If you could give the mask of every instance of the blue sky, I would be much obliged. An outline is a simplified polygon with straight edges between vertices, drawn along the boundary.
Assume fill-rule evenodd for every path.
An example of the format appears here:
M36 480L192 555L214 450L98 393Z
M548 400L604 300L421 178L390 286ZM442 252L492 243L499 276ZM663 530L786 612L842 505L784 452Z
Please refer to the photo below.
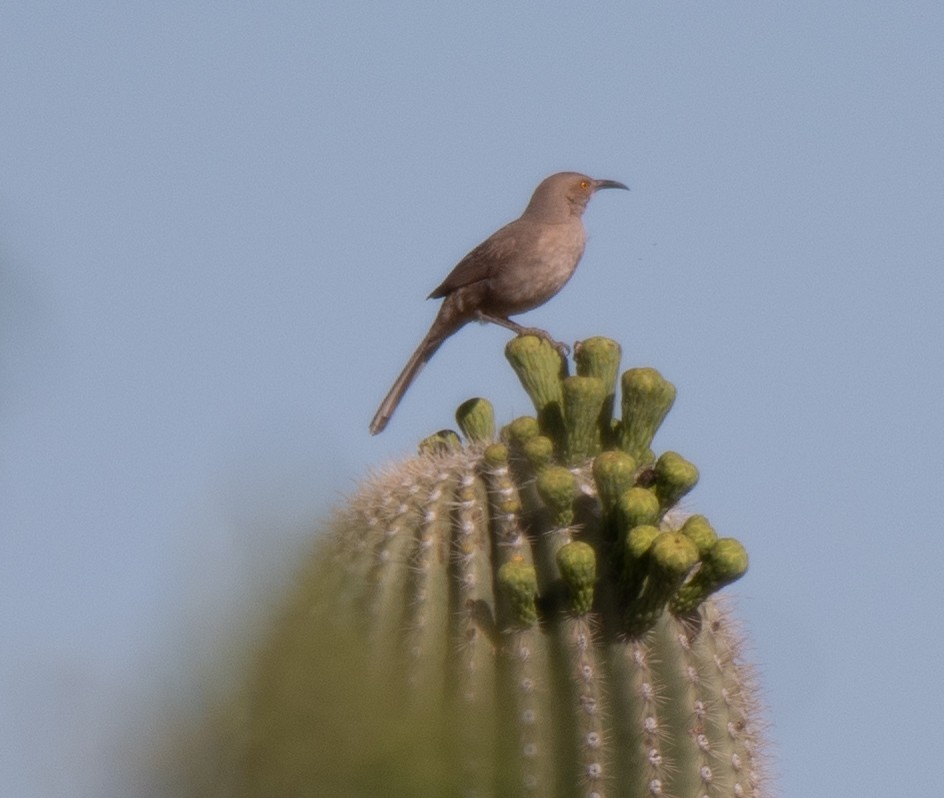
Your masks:
M273 605L318 522L370 467L411 452L419 437L451 423L453 407L470 395L487 394L504 420L529 409L501 355L507 331L470 325L445 345L420 377L383 436L366 434L374 409L436 311L424 298L469 248L520 212L540 178L566 168L627 182L633 191L601 193L585 215L591 241L576 276L558 298L522 319L569 341L602 333L622 341L625 365L653 365L676 384L680 396L656 443L696 461L703 479L687 504L748 545L752 570L734 589L762 671L783 795L942 794L940 586L944 297L944 8L938 3L478 3L24 3L13 0L0 9L0 628L0 784L22 798L146 794L138 773L171 723L210 694L208 684L237 663L241 642Z

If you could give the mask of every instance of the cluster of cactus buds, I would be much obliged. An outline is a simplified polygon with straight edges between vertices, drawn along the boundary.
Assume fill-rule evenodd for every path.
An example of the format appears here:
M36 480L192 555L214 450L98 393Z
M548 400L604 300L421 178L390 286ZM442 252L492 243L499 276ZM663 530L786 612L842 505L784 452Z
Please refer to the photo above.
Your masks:
M418 457L396 464L371 477L337 514L260 663L247 715L248 738L241 781L247 795L523 796L605 798L762 798L768 795L763 765L763 722L751 667L743 660L743 641L717 591L747 571L747 553L735 538L719 537L704 516L682 514L676 505L698 482L697 468L676 452L653 453L653 437L675 398L675 388L652 368L635 368L619 374L620 348L610 339L596 338L576 344L574 376L557 351L543 339L527 335L511 340L505 352L537 410L497 430L491 406L485 399L468 400L456 413L460 434L444 430L422 441Z

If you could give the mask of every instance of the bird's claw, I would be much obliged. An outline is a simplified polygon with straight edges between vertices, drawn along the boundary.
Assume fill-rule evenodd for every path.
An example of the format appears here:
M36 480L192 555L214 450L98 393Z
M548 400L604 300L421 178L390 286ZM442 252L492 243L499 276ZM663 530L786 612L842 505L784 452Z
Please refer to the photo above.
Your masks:
M542 329L538 328L522 328L519 332L519 336L529 335L533 335L546 341L557 350L563 360L566 361L570 353L570 347L566 344L553 338L549 333Z

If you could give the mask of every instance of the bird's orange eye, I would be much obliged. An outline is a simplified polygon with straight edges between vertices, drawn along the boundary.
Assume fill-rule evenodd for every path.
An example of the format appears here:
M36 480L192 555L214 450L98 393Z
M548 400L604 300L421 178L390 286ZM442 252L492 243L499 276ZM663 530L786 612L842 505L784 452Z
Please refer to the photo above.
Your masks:
M581 180L583 181L580 181L580 187L585 190L589 188L589 181L585 180Z

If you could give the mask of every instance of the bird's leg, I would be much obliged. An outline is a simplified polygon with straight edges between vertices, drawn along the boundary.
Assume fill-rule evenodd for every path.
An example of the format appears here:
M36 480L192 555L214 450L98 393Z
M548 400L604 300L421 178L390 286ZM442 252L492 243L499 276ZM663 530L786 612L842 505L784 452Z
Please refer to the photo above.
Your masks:
M494 323L514 332L519 336L532 335L543 339L549 342L559 353L561 357L565 361L570 352L570 347L564 343L556 340L546 331L542 329L533 327L525 327L505 317L493 316L480 310L476 312L479 321Z

